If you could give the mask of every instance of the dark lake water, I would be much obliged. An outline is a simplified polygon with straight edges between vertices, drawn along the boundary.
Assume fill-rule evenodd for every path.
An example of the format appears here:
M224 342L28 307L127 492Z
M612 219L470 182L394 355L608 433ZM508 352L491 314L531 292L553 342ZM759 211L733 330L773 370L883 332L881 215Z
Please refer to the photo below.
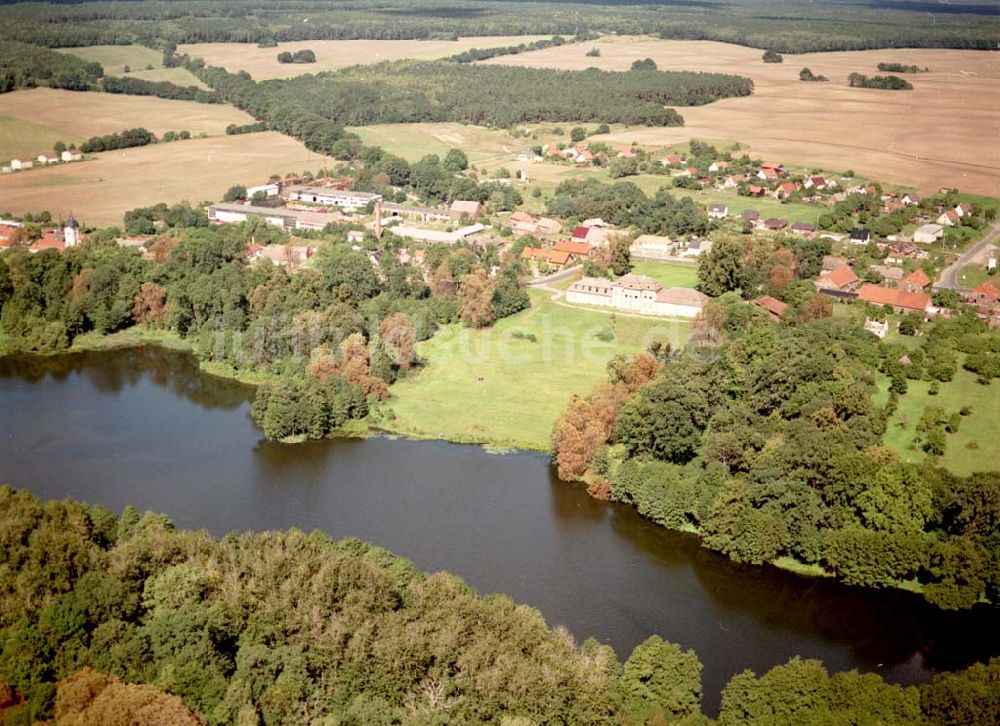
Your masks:
M168 513L180 528L204 528L213 533L295 527L370 540L412 560L422 569L457 572L481 592L502 592L540 609L550 624L566 626L580 642L589 636L611 644L623 659L637 643L654 633L696 650L704 664L705 708L715 711L721 688L734 673L746 668L761 672L796 655L822 660L830 670L875 670L891 681L910 684L926 680L937 670L958 668L1000 652L996 611L986 608L960 613L940 612L909 593L869 591L792 575L770 567L743 567L699 547L695 537L667 531L638 517L631 508L594 501L577 486L558 481L546 456L529 452L494 456L477 447L391 439L331 440L289 446L266 443L248 417L251 389L202 374L191 357L154 348L44 358L0 358L0 482L31 489L42 498L75 497L120 511L126 504Z

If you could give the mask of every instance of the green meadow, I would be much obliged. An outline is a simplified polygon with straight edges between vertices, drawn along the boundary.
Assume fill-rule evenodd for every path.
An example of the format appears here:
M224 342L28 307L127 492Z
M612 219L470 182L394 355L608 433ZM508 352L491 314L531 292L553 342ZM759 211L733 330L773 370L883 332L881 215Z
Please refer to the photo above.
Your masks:
M479 331L456 325L448 326L417 347L424 365L391 387L392 397L387 404L395 419L384 423L387 429L405 435L548 451L555 421L573 394L585 394L606 379L606 364L616 353L633 354L643 351L653 338L667 339L676 347L686 340L690 323L629 317L602 311L587 311L552 303L550 291L532 290L532 308ZM596 336L603 331L613 331L614 338L606 343Z

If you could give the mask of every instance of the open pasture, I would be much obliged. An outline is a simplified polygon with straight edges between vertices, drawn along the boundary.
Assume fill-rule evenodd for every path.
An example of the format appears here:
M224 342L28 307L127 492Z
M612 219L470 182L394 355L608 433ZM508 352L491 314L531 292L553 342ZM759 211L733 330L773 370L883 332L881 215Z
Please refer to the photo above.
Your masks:
M58 141L79 143L84 139L80 137L64 133L39 123L4 114L0 118L0 163L6 164L10 159L33 159L41 153L52 154L53 145Z
M574 394L584 395L606 379L606 363L614 355L640 353L653 337L669 340L675 347L685 342L690 323L615 315L608 311L590 311L561 306L551 301L549 291L532 290L532 308L478 331L455 325L447 327L417 347L425 366L392 386L393 397L387 404L396 417L386 427L402 434L469 442L502 442L506 445L548 450L556 419ZM604 343L594 334L612 328L616 338ZM515 333L531 334L536 338L514 337Z
M318 169L323 157L310 152L298 142L274 131L253 134L189 140L101 153L90 160L1 176L0 181L0 209L14 213L50 211L57 216L74 210L83 223L92 226L121 225L124 212L135 207L152 205L159 202L174 203L187 200L193 204L206 200L220 200L227 189L237 183L249 184L265 181L269 175Z
M163 57L160 52L138 45L100 45L95 46L64 48L55 49L60 52L73 55L88 61L95 61L101 64L107 76L127 76L154 82L166 81L181 86L195 86L204 89L208 88L199 79L184 68L165 68L162 63Z
M933 49L901 49L786 55L782 64L763 64L760 49L707 41L669 41L640 37L606 37L594 42L570 45L482 61L486 63L567 69L625 70L637 59L652 58L660 70L692 70L738 74L753 78L756 92L750 97L727 99L699 107L680 108L687 125L675 128L631 128L602 138L609 141L664 145L696 138L734 138L747 145L751 154L803 166L815 166L836 171L855 170L860 174L928 192L950 185L968 192L991 195L1000 190L1000 144L988 142L1000 135L1000 63L995 52ZM850 72L878 75L877 64L884 61L929 67L929 73L904 74L914 85L912 92L849 88L846 81ZM803 66L829 78L829 82L803 82L797 77ZM585 56L592 46L600 49L600 57Z
M167 130L189 130L193 136L201 134L212 136L224 135L226 125L251 123L254 119L242 111L224 104L204 104L191 101L168 100L154 97L71 91L46 88L37 88L0 94L0 116L8 116L42 125L55 132L65 134L66 141L119 132L128 128L143 127L160 136ZM35 153L52 150L50 144Z
M547 38L552 36L485 36L460 38L454 41L448 40L316 40L281 43L277 47L261 48L251 43L203 43L178 45L178 53L203 58L208 65L226 68L229 72L246 71L256 80L290 77L356 65L403 59L433 60L452 56L473 48L505 47ZM314 51L317 62L302 64L282 64L277 61L277 54L285 51L293 53L305 49Z
M436 154L442 158L451 148L458 148L466 154L471 165L500 166L518 151L530 147L534 142L524 139L515 139L505 131L457 123L424 123L420 124L389 124L361 127L352 127L347 130L358 135L365 144L381 147L388 153L394 154L413 162L428 154Z

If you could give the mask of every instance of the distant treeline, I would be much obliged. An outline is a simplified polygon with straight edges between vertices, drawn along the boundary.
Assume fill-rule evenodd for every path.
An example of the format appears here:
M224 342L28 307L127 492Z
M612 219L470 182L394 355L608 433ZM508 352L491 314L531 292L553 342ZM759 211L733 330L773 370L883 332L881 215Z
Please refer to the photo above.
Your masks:
M157 140L155 135L146 129L141 127L126 130L118 133L92 137L80 146L80 150L85 153L97 152L142 146L155 143Z
M360 0L336 5L288 0L248 0L235 6L226 0L203 0L185 3L131 0L122 2L87 2L45 5L24 3L0 6L0 37L54 47L137 42L154 47L166 42L241 42L269 46L278 42L331 39L447 39L462 36L530 35L573 35L584 33L651 34L670 39L714 40L791 53L814 51L915 47L994 49L1000 32L1000 19L995 14L970 12L974 8L933 3L895 3L890 10L842 0L819 4L799 0L777 1L735 0L726 3L677 1L651 5L611 2L589 4L465 1L458 7L446 0Z
M914 73L927 72L930 70L926 67L922 68L916 65L909 65L893 62L881 62L877 65L877 69L884 72L907 73Z
M877 76L869 77L863 74L857 73L851 73L848 78L848 84L852 87L889 90L911 90L913 85L904 79L892 75L886 76Z
M652 635L621 662L611 647L589 638L580 645L565 630L549 627L539 612L501 595L481 596L454 574L421 572L412 563L370 543L299 531L232 534L220 539L176 528L167 516L128 507L119 516L102 506L69 500L41 502L29 492L0 486L3 589L0 610L0 715L5 724L28 724L59 715L59 723L261 724L558 724L709 724L702 710L702 664L696 653ZM819 661L796 658L759 676L748 670L734 675L722 693L718 724L950 724L995 723L1000 711L1000 659L938 676L920 687L889 685L877 674L852 671L830 675ZM89 667L136 684L156 684L164 690L116 684L98 716L95 695L104 679Z
M175 100L187 100L205 103L218 103L222 100L217 93L192 86L183 87L166 81L153 81L132 77L106 76L101 81L101 89L108 93L149 96Z
M37 46L16 42L0 42L0 92L6 92L21 88L44 86L74 90L87 90L103 75L103 68L98 62L85 62L78 58Z
M518 54L526 52L564 45L567 41L561 36L556 35L550 39L544 39L528 43L501 47L487 48L473 48L450 57L449 59L461 63L467 63L484 60L491 58Z

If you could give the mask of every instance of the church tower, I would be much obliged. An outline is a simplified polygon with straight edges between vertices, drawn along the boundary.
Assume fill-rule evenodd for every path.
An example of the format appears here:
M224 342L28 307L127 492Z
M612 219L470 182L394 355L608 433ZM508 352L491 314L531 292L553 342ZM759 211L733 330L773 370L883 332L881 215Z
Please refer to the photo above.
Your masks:
M81 240L79 224L70 212L70 216L64 221L63 235L65 247L72 247L78 245Z

